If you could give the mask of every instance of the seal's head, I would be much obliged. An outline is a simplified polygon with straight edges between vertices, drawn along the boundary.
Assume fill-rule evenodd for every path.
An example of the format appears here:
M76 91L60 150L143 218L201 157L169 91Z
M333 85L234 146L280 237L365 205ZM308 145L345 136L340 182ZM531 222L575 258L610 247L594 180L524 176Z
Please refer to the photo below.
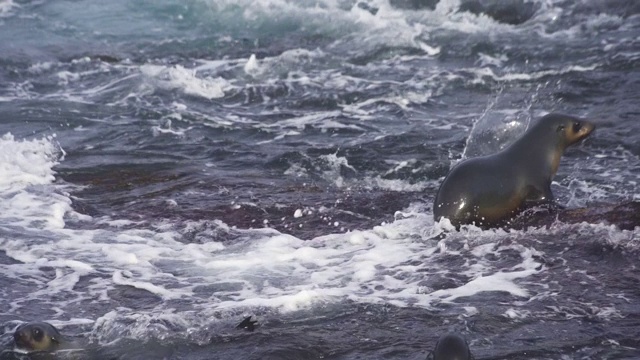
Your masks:
M471 360L473 359L466 340L460 336L454 333L450 333L440 337L433 352L429 355L428 360Z
M556 113L550 113L541 118L532 128L525 133L523 145L528 149L537 149L538 152L544 154L544 159L548 159L551 171L550 177L553 177L557 171L561 157L567 147L576 143L587 137L595 128L594 124L583 119L567 115Z
M14 331L14 339L16 347L28 351L54 351L60 347L61 335L58 330L49 323L41 322L29 323L22 324Z
M551 132L556 134L557 145L563 149L582 140L588 136L595 128L594 124L583 119L567 115L555 113L551 113L541 118L536 128L544 129L545 132Z

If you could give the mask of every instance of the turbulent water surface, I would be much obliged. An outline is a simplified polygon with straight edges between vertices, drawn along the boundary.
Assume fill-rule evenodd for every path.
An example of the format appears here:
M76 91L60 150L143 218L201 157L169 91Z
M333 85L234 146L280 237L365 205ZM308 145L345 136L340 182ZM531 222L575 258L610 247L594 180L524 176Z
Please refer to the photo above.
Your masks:
M560 203L572 208L640 199L640 3L633 0L164 0L160 1L0 0L0 309L2 358L30 358L12 351L12 331L23 321L49 321L72 339L78 349L51 355L57 358L146 359L424 359L440 334L453 330L467 337L476 359L640 359L640 232L603 224L562 224L525 230L481 230L472 226L448 233L446 222L434 223L431 207L437 188L449 169L462 158L491 153L511 142L535 119L554 110L592 119L598 128L585 142L567 150L551 188ZM260 321L254 333L234 328L248 314Z

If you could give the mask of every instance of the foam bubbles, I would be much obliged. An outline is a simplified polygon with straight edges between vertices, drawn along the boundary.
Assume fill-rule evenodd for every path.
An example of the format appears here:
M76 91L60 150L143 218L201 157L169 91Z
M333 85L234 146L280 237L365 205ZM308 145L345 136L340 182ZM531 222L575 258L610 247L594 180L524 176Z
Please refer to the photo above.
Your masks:
M53 137L49 137L30 141L17 141L11 133L3 135L0 139L0 165L2 168L3 175L0 179L0 186L5 189L9 188L15 190L24 188L29 185L37 185L48 184L54 180L54 173L52 169L61 153L60 148L55 145Z
M70 209L70 199L55 193L50 193L51 189L49 185L54 179L53 167L64 153L55 142L53 136L31 140L15 140L12 134L5 134L0 140L0 165L3 175L0 180L2 203L0 207L5 215L5 224L10 224L38 228L62 228L64 224L64 216Z
M20 8L20 5L16 4L13 0L4 0L0 2L0 18L7 17L13 14L13 13L16 8Z
M130 271L122 271L116 270L113 274L112 279L114 284L121 285L126 285L131 286L135 288L142 289L166 299L178 298L184 295L189 295L189 293L185 294L181 294L175 291L171 291L161 286L155 285L149 281L142 281L130 280L133 275Z
M0 148L13 155L2 157L0 164L10 175L0 196L6 199L20 195L25 195L21 218L12 218L9 211L3 212L0 250L21 263L1 266L7 277L29 289L21 299L13 302L11 311L20 311L34 301L43 301L65 313L72 313L79 303L112 306L119 291L135 288L137 296L153 298L154 307L130 308L120 303L117 309L107 308L98 315L92 335L103 341L127 337L135 338L164 337L186 334L194 327L208 326L215 314L235 314L251 309L264 309L279 313L311 311L323 306L354 302L432 308L444 303L456 305L459 300L487 292L501 292L515 303L502 314L511 321L525 319L531 315L516 304L539 295L531 288L531 281L546 270L534 242L519 244L520 233L466 227L455 233L446 219L434 224L431 213L415 206L396 214L394 222L352 232L327 234L312 239L302 239L270 229L234 229L219 221L210 221L205 228L201 222L154 224L84 218L101 225L99 229L85 230L69 227L63 220L71 212L68 198L58 193L62 185L54 184L53 165L59 161L59 151L52 139L17 141L7 134L0 142ZM597 226L597 231L610 234L609 239L619 245L635 239L632 232L623 233ZM335 154L324 159L336 169L354 171L347 162ZM618 315L615 308L601 308L596 315L608 319ZM303 208L294 210L292 217L302 220L310 209ZM48 216L63 222L38 228L33 223L45 223ZM467 306L461 308L465 316L475 316L481 310ZM337 228L344 223L332 218L329 223ZM37 166L26 166L24 160ZM200 233L192 242L194 232Z
M208 229L200 230L201 222L157 223L105 217L98 219L74 214L64 184L55 182L54 167L64 156L53 138L17 140L8 133L0 141L1 252L21 263L0 266L24 296L8 311L23 310L37 301L70 315L79 307L102 308L93 333L101 339L167 337L216 318L208 315L258 309L287 313L305 311L346 301L430 308L442 303L454 308L463 300L487 292L498 292L515 302L536 296L530 281L546 271L535 241L503 244L517 235L465 226L459 234L447 219L434 223L429 209L404 209L391 223L344 233L348 220L324 217L326 235L307 240L268 229L236 229L212 218ZM436 10L403 11L389 6L388 0L368 0L368 8L338 1L224 1L215 1L215 6L245 10L235 22L253 25L283 26L279 33L303 23L306 31L301 34L315 49L281 49L291 43L275 43L261 52L259 61L250 48L234 59L185 61L175 66L172 59L157 59L159 64L133 65L124 61L115 65L96 64L85 57L68 63L35 63L25 72L51 81L51 86L16 85L5 99L33 99L35 90L55 88L53 96L74 95L83 102L125 88L125 108L115 107L114 113L130 113L132 99L144 99L152 92L155 103L171 104L149 126L154 136L185 137L191 129L178 126L194 119L210 119L208 100L224 101L222 108L241 108L215 119L220 126L242 126L271 136L257 146L292 138L298 141L311 131L322 138L319 147L341 147L340 137L347 134L349 148L368 139L409 133L417 124L431 131L427 146L444 131L462 127L459 114L449 114L447 94L474 92L478 84L527 85L534 81L593 72L598 67L588 63L517 68L512 63L530 55L499 44L502 35L522 31L481 16L455 14L459 2L441 0ZM418 192L433 188L434 181L410 181L387 178L416 168L418 161L399 156L387 174L368 173L342 152L317 156L308 167L293 163L284 175L307 176L315 170L332 185L347 190L353 186L402 192ZM586 180L567 179L571 206L605 198L607 188ZM462 61L442 33L447 31L481 36L477 43L488 52ZM601 241L621 247L639 244L637 232L621 232L612 227L579 225ZM318 217L302 215L321 214L323 209L308 204L283 215L295 218L297 227L313 228ZM116 296L122 287L159 298L152 306L140 309ZM629 176L609 173L611 154L602 154L595 173L617 184L631 181ZM620 25L618 20L603 18L587 24L588 31ZM510 320L525 319L529 314L514 305L503 314ZM474 316L484 309L464 306L465 315ZM602 318L615 317L615 309L601 308ZM443 67L461 61L472 68ZM91 223L86 227L70 221L71 217ZM232 203L233 210L256 204ZM274 224L257 217L255 226ZM465 52L478 51L459 40ZM166 206L177 207L177 200L167 200ZM91 77L112 70L113 76ZM259 106L245 111L244 102ZM434 113L447 120L431 120ZM505 122L515 129L520 123ZM250 27L249 35L260 32ZM443 53L442 61L432 59Z
M252 54L249 59L246 63L244 67L244 71L248 74L253 74L259 71L259 66L255 54Z
M198 77L197 70L184 68L182 65L177 65L168 67L159 65L144 65L140 67L141 73L150 80L153 85L166 90L180 89L187 94L209 99L222 98L225 94L225 90L230 89L230 84L224 79L220 77Z
M518 309L510 308L505 311L504 316L510 319L524 319L530 316L530 311Z

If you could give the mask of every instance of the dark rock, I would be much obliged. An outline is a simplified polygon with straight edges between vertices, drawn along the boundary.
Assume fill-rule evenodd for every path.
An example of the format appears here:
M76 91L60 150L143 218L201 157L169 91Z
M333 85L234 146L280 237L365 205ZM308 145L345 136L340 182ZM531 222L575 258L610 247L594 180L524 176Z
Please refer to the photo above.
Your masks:
M622 230L632 230L640 226L640 201L631 201L620 204L612 205L613 204L593 205L586 208L568 209L560 209L552 213L546 211L534 212L525 212L512 221L511 227L517 229L522 229L533 226L538 227L549 226L557 222L572 224L585 222L595 224L602 223L616 226Z
M532 18L540 6L536 3L523 0L462 0L459 10L463 12L467 11L477 15L484 14L501 23L513 25L518 25L523 23Z
M440 0L389 0L390 4L395 7L401 9L420 10L425 9L434 10Z

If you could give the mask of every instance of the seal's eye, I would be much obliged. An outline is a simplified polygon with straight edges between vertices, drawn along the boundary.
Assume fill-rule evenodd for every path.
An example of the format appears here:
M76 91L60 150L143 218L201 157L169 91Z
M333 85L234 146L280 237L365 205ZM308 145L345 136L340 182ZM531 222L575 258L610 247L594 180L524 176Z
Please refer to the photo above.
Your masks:
M557 129L557 132L561 132L565 130L565 126L563 125L559 125Z
M579 122L574 122L573 125L573 129L574 133L580 132L578 131L582 128L582 124Z
M34 340L39 341L41 341L43 337L43 333L39 328L35 328L32 332L32 336Z

